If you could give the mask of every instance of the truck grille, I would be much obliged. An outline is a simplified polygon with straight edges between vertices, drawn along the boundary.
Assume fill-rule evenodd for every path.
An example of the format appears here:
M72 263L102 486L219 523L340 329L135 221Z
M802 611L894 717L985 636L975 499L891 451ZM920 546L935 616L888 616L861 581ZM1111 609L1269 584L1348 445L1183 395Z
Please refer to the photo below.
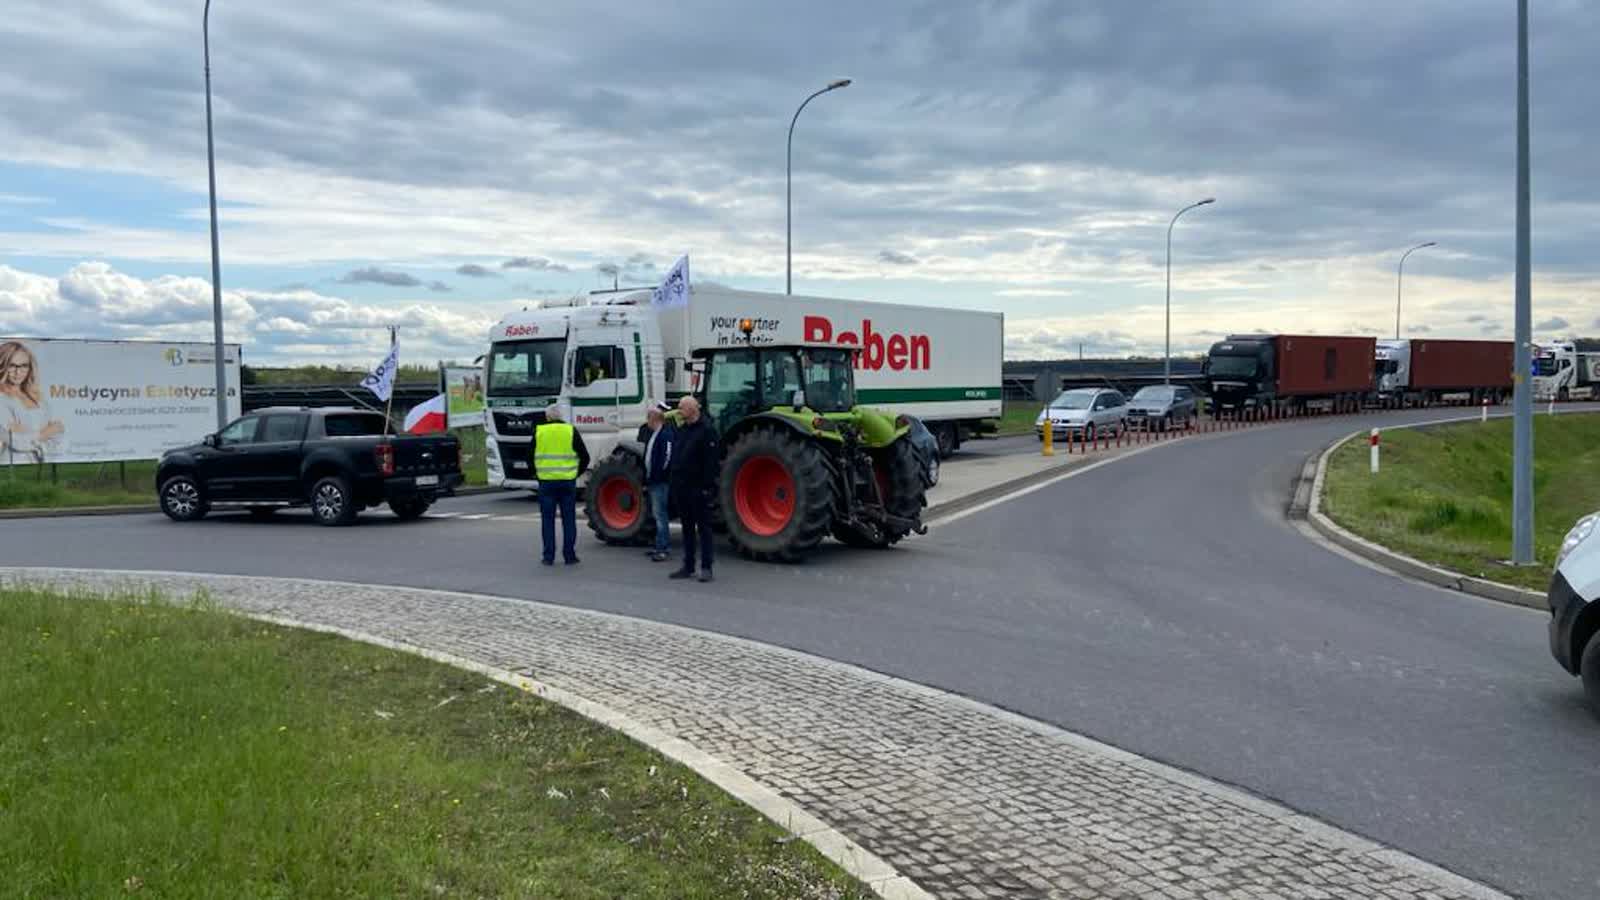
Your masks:
M495 429L498 434L510 436L526 436L531 437L536 427L544 422L546 415L541 411L520 414L505 412L495 412L493 416Z
M496 448L506 477L516 479L526 479L533 476L530 467L531 443L514 443L496 440Z

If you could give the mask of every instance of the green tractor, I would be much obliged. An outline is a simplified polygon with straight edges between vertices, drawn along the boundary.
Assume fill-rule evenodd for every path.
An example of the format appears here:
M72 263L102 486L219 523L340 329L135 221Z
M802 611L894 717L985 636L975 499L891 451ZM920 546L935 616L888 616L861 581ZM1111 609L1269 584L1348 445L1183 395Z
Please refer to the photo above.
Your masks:
M718 431L724 455L715 510L733 545L745 556L759 560L796 561L810 553L829 535L853 547L887 548L911 533L926 533L920 514L926 505L924 469L908 436L906 419L855 405L853 350L831 346L736 346L697 353L702 388L698 397L709 425ZM590 474L587 515L591 530L609 544L643 544L652 538L655 526L643 509L643 447L626 440Z

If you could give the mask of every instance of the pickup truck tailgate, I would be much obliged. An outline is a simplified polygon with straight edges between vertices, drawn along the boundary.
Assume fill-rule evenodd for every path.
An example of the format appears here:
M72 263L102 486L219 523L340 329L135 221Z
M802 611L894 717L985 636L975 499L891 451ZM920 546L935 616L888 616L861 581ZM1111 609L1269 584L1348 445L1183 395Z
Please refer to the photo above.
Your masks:
M395 457L395 476L442 475L454 474L460 472L460 444L456 438L441 436L406 436L393 438Z

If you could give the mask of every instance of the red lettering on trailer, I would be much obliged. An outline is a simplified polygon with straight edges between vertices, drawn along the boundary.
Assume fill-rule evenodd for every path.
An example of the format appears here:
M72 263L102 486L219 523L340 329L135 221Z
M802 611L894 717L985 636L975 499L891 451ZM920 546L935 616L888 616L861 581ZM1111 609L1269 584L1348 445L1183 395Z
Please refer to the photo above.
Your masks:
M849 330L836 332L832 322L824 316L807 315L803 317L804 340L809 343L828 343L861 348L856 354L855 367L877 371L886 365L893 370L925 370L931 368L931 340L926 334L905 335L891 332L888 336L873 330L871 319L863 319L859 334Z
M509 325L505 331L505 336L512 337L535 335L539 334L539 327L536 325Z

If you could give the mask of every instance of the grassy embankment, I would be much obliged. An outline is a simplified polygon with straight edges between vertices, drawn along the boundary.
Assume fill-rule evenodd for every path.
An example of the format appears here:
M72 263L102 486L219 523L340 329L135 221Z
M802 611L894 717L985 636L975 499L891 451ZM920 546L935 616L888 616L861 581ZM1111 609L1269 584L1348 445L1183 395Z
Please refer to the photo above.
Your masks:
M71 598L45 591L0 590L0 845L6 895L45 897L230 897L858 898L869 894L804 843L789 840L764 818L661 756L557 706L461 670L327 635L269 626L198 604L178 607L152 600Z
M1578 517L1600 508L1600 414L1535 416L1535 536L1537 567L1513 567L1503 564L1510 554L1512 489L1511 484L1512 436L1509 418L1424 429L1399 429L1383 432L1380 475L1370 475L1367 442L1354 439L1332 454L1326 478L1323 510L1337 523L1361 536L1411 556L1470 575L1539 590L1547 584L1554 555L1567 530Z

